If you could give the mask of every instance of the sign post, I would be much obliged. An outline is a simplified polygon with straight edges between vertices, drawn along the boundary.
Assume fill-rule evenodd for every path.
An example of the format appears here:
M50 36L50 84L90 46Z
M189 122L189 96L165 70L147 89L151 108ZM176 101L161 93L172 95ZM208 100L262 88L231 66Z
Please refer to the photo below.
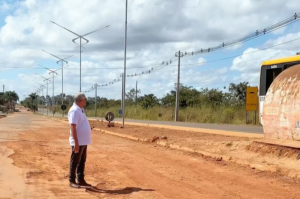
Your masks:
M256 87L247 87L246 96L246 125L247 123L247 112L250 111L255 111L255 121L254 121L256 125L256 113L257 109L258 99L257 92L258 94L258 88Z

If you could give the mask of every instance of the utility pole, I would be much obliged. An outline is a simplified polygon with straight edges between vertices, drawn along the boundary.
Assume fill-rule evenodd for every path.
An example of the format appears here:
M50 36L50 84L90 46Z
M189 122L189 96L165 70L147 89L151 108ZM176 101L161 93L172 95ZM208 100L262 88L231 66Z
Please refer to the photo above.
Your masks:
M95 109L94 116L97 117L97 89L99 85L97 83L94 85L95 93Z
M48 73L51 74L52 74L52 85L53 83L52 88L53 91L52 92L52 105L51 105L53 109L54 103L54 75L57 74L56 72L52 71L50 72ZM54 118L54 113L52 109L53 115Z
M64 104L63 87L63 75L64 61L67 65L69 63L65 60L68 58L72 57L73 55L67 57L63 59L46 51L44 49L43 51L45 52L58 59L59 59L57 62L58 65L60 61L61 62L62 76L62 94L61 99L62 97L61 101L62 99L62 105ZM64 116L64 111L63 109L62 116L63 118Z
M137 91L138 93L137 89L138 81L136 81L136 90L135 95L136 93L135 99L136 105L137 107Z
M121 104L122 118L123 116L123 107L124 95L123 94L124 90L123 83L124 85L123 76L124 76L123 73L120 75L122 78L122 93L121 100Z
M52 70L48 68L44 67L46 69L50 71L49 74L50 76L52 73L52 85L53 83L52 88L53 92L52 93L52 103L51 107L53 108L54 102L54 75L58 73L54 72L58 70ZM53 112L53 116L54 118L54 114Z
M125 33L124 50L124 65L123 82L122 80L123 84L123 96L122 107L123 105L122 110L122 128L124 128L125 112L125 96L126 80L126 68L127 52L127 18L128 4L128 0L126 0L125 18Z
M106 28L110 26L111 25L108 25L104 27L93 31L83 35L80 35L60 25L52 21L50 21L54 24L68 31L77 36L77 37L72 40L75 44L78 44L78 43L74 42L78 39L79 39L79 45L80 51L79 49L80 55L80 88L79 92L81 92L81 57L82 49L81 51L82 46L90 42L89 41L89 40L84 37L86 36L93 33ZM82 38L85 42L83 45L82 42Z
M180 52L180 51L174 54L176 55L174 56L178 57L178 69L177 82L176 97L175 112L175 122L179 121L178 120L179 104L180 84L180 58L183 57L183 53Z
M5 90L5 85L3 85L3 95Z

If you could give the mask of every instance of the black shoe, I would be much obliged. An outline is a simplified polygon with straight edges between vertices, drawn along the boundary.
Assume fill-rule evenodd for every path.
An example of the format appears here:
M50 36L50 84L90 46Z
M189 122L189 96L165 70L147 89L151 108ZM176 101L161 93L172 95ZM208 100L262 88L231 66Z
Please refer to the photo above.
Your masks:
M74 181L70 181L69 187L70 186L72 188L80 188L79 184L78 186L77 183Z
M93 185L89 184L84 180L79 180L77 183L78 186L82 188L91 188L92 186Z

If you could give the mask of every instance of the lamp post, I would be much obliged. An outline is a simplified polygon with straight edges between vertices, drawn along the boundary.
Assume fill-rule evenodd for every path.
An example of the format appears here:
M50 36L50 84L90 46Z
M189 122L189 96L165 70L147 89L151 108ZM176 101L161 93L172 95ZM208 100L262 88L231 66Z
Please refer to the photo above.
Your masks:
M46 78L40 75L35 73L37 75L43 78L45 80L43 81L47 81L46 82L47 87L46 85L47 89L46 99L47 103L47 117L48 115L48 110L49 102L47 96L48 98L48 83L52 81L50 81L51 76L50 78Z
M61 101L62 99L62 105L64 104L63 99L63 75L64 61L67 65L69 63L65 60L68 58L72 57L73 55L67 57L63 59L46 51L44 49L43 51L51 55L52 56L57 58L58 59L57 63L58 65L61 61L62 78L62 94L61 99L62 97ZM62 116L63 118L64 116L64 111L63 109Z
M60 25L55 22L51 21L54 24L68 31L77 36L77 37L72 40L74 43L79 45L80 51L79 50L80 54L80 87L79 92L81 92L81 55L82 51L81 50L82 46L90 42L89 41L89 40L84 37L86 36L93 33L106 28L110 26L111 25L108 25L99 29L92 31L83 35L80 35ZM79 39L79 44L74 41L78 40ZM84 42L86 43L82 44L82 40L86 41Z

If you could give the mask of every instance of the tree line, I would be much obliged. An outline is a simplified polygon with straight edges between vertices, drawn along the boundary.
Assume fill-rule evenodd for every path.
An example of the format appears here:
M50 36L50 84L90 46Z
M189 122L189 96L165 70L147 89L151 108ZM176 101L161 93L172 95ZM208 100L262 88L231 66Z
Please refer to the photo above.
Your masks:
M218 89L213 89L203 88L198 90L190 86L185 86L180 83L179 90L179 97L179 108L193 107L197 107L201 108L202 106L216 108L219 106L231 106L236 107L245 105L246 97L246 91L249 84L248 82L242 82L237 84L231 83L229 84L227 92L222 91ZM174 90L172 90L163 97L161 98L156 97L154 94L147 94L140 96L141 91L133 89L126 93L126 105L138 105L145 109L149 109L156 106L174 107L176 100L176 83L174 86ZM117 106L121 106L121 100L116 100L97 97L97 108L107 108ZM95 98L89 96L87 103L87 108L94 108ZM224 89L227 89L225 86Z
M185 86L181 84L179 85L180 93L179 108L194 107L209 107L216 108L220 106L229 106L236 107L245 105L246 95L246 90L249 85L249 82L242 82L237 84L233 83L229 84L228 88L224 87L224 89L229 91L224 91L217 89L213 89L203 88L199 90L196 89L191 86ZM176 98L176 83L173 89L163 97L159 98L153 94L146 94L142 96L140 95L141 91L133 89L126 93L125 104L131 106L138 105L145 109L149 109L156 106L173 107L175 106ZM62 104L62 98L61 94L53 97L47 96L39 96L35 93L31 93L25 100L21 102L24 106L32 109L37 110L36 104L41 105L46 105L46 102L49 102L49 106ZM97 108L108 108L117 106L121 107L121 100L109 99L105 97L97 97ZM63 95L63 104L70 106L74 103L74 97L71 95ZM86 109L93 109L95 102L95 97L88 97Z

